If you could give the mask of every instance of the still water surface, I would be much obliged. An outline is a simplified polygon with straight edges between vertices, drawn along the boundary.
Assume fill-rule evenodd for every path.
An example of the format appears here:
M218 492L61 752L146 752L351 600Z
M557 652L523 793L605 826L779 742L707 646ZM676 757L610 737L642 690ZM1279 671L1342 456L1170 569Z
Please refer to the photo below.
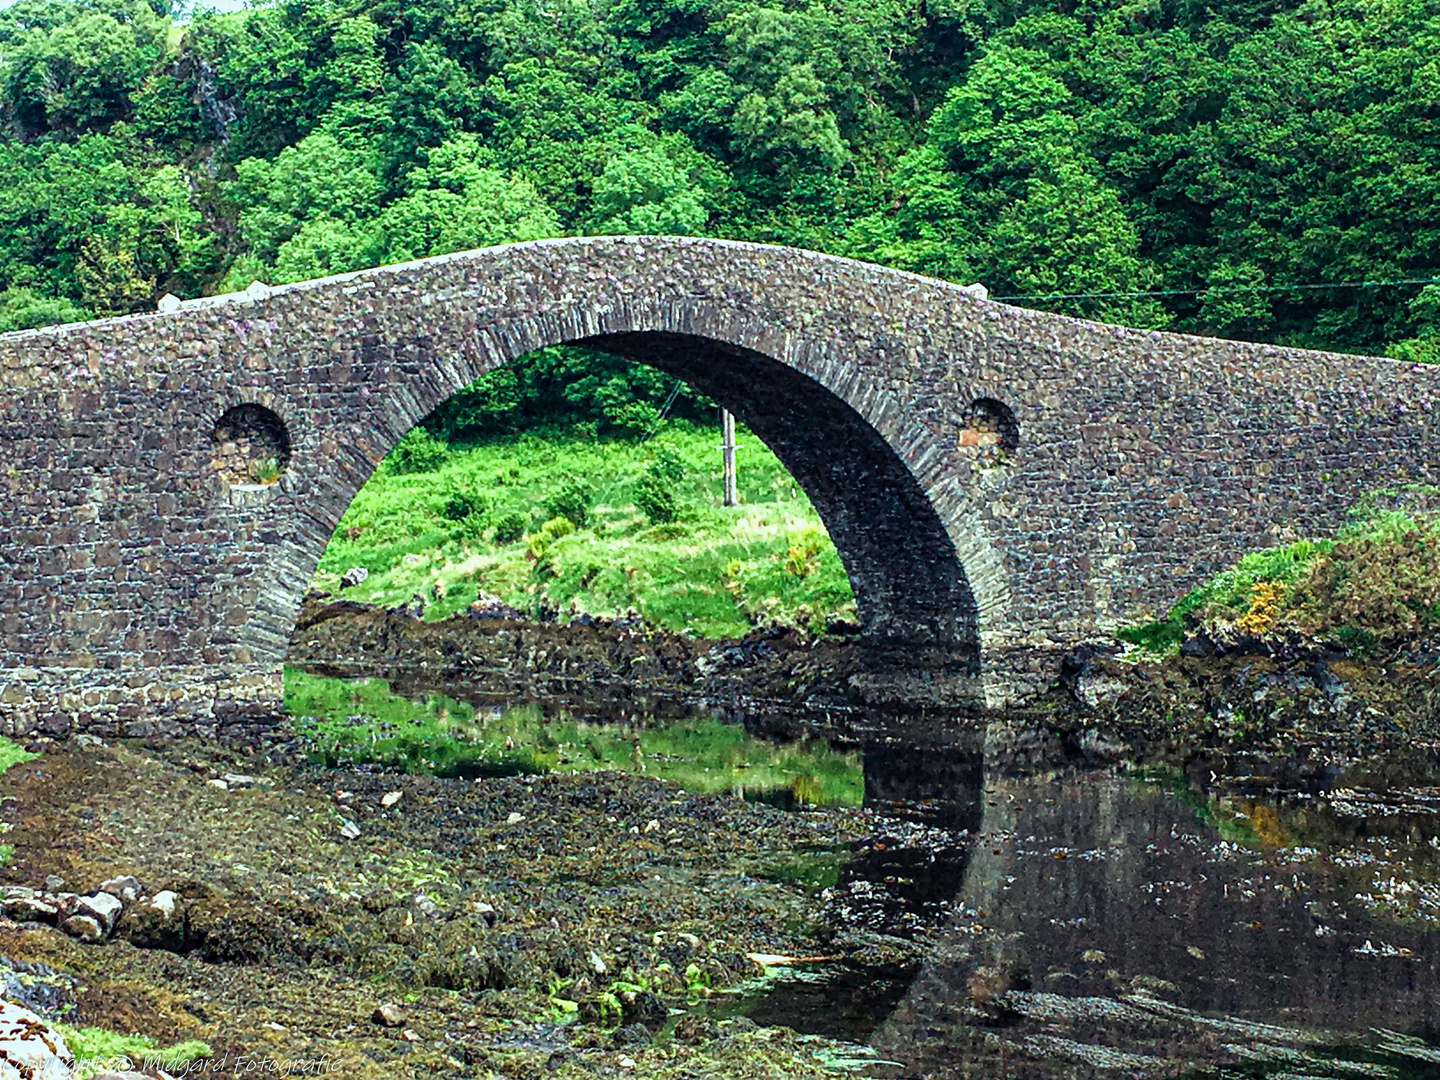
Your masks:
M391 726L379 733L422 757L452 738L471 744L456 771L517 771L638 766L693 788L799 805L868 805L883 814L878 835L849 853L813 853L817 874L796 880L824 892L830 913L851 930L923 942L919 964L856 970L827 965L775 973L761 991L706 1007L867 1046L849 1064L871 1075L956 1077L1383 1077L1440 1079L1440 768L1432 758L1351 766L1199 753L1174 763L1097 767L1015 750L1014 733L965 732L924 746L872 732L839 749L818 740L780 745L702 715L656 726L557 717L538 707L480 708L434 694L416 703L374 683L349 684L291 679L293 712L325 718L312 732L344 761L347 732L366 728L366 717Z

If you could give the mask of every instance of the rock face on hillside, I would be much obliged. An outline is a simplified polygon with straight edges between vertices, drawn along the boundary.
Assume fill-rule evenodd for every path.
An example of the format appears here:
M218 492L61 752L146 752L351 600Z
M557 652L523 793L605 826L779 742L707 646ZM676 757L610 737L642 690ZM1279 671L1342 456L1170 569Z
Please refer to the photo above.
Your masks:
M0 1080L74 1080L77 1074L76 1061L59 1033L35 1014L8 1001L0 1001Z

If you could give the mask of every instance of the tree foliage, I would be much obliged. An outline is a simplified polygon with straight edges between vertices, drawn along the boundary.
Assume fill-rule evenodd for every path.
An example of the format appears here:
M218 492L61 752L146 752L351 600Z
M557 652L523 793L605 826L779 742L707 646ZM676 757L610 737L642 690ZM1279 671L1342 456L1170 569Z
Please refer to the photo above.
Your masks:
M1440 277L1440 0L1230 0L1208 7L1178 0L1046 5L1027 0L553 0L546 2L322 0L176 18L164 0L22 0L0 12L0 321L6 326L149 309L165 291L187 296L321 275L507 241L576 233L707 234L801 245L990 287L991 294L1085 317L1282 343L1440 359L1440 294L1422 285L1295 290L1290 285ZM451 421L468 431L562 414L622 430L644 425L671 392L664 379L592 353L552 353L451 405Z

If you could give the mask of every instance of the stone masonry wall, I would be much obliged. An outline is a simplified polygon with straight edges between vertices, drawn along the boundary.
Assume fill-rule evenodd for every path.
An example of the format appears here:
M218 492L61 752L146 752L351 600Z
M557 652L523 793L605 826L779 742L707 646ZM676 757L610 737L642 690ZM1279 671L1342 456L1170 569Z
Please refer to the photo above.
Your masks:
M0 729L238 733L276 712L280 669L300 598L335 523L378 461L414 422L472 378L542 345L583 340L688 377L735 411L780 454L825 518L852 578L868 634L894 657L939 655L980 674L986 699L998 705L1046 682L1064 651L1154 611L1249 547L1332 528L1359 494L1376 487L1438 480L1432 405L1440 373L1398 363L1116 328L984 302L949 284L803 251L702 239L594 238L517 244L277 288L187 302L178 311L0 335ZM216 467L216 422L240 404L264 405L285 423L290 455L278 483L230 484Z

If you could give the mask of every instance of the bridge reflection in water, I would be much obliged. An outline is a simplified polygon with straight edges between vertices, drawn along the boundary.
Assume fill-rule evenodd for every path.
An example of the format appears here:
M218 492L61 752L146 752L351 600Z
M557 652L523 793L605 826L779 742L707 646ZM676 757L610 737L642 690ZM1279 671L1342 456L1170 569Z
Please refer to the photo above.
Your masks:
M892 1075L950 1077L1110 1077L1183 1075L1432 1077L1440 1074L1440 980L1440 789L1424 771L1378 791L1332 770L1281 778L1264 761L1192 761L1188 775L1175 769L1054 768L1055 757L1014 752L1016 733L991 734L989 753L973 742L903 752L888 746L867 754L867 801L908 809L917 820L909 844L884 844L848 865L831 901L861 924L893 933L913 932L927 943L918 970L890 973L864 990L836 979L828 1009L816 1008L827 992L824 982L807 986L808 1010L782 992L754 1013L755 1018L805 1026L806 1017L829 1017L812 1028L868 1042L896 1063Z

